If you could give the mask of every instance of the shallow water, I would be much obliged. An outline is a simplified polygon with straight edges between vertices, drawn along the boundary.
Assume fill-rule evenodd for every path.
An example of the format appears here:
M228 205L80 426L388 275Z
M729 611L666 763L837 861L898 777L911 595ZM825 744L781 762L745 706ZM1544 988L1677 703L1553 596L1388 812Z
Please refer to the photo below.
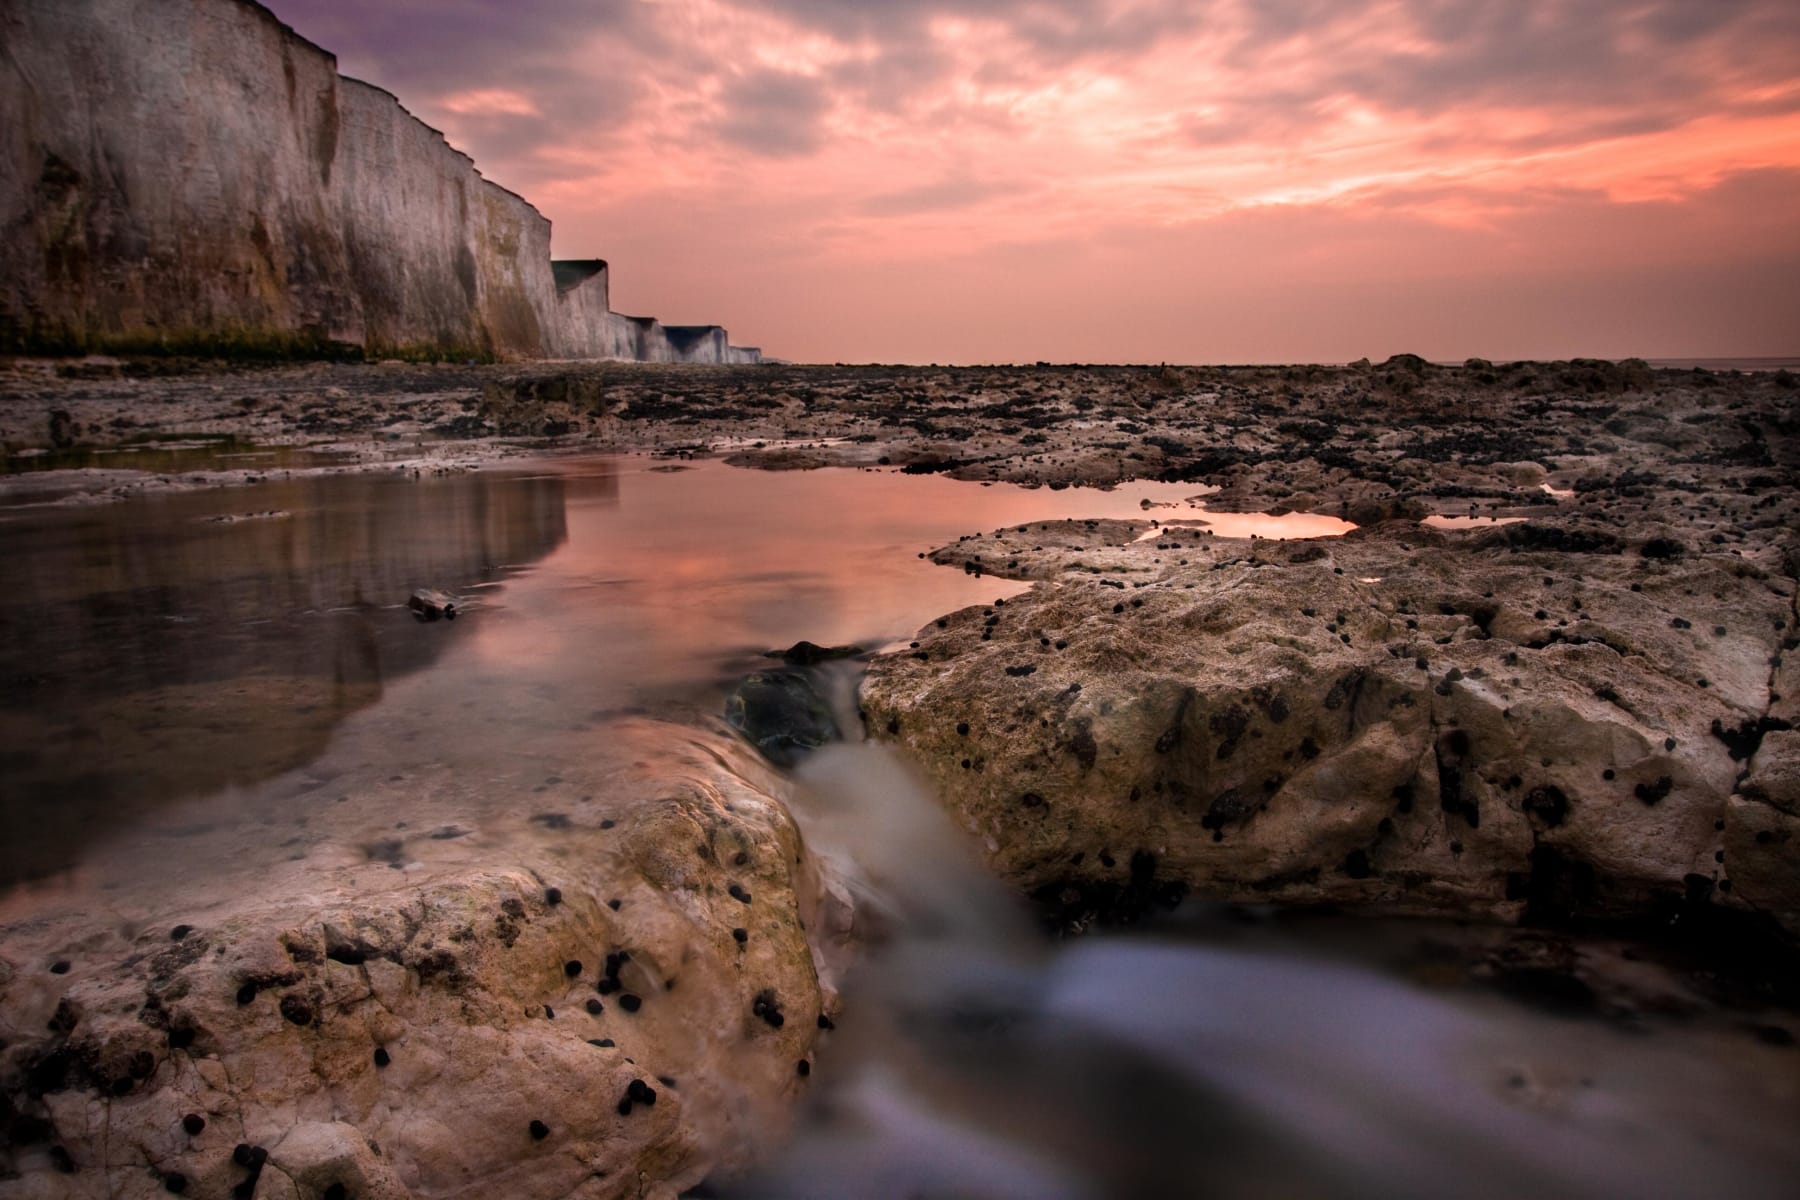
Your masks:
M920 556L966 533L1061 517L1143 517L1147 502L1166 515L1206 488L1140 482L1109 491L968 485L939 477L844 469L783 473L619 457L557 460L536 467L422 479L396 474L313 476L94 507L15 510L0 516L0 560L7 563L8 598L0 616L0 795L0 888L76 867L89 840L128 836L141 818L209 827L252 822L296 796L295 771L326 780L348 770L345 733L354 731L358 767L387 740L396 762L480 764L510 758L521 735L643 705L714 705L720 683L797 640L880 647L950 610L1019 593L1023 585L940 569ZM461 620L420 625L404 607L415 587L465 595ZM1241 523L1270 537L1271 517L1209 516L1220 535Z
M11 603L0 608L0 876L0 920L101 893L106 915L124 923L156 916L175 889L223 891L322 850L321 809L341 828L462 830L494 812L554 812L584 800L586 751L621 712L714 718L725 684L796 640L878 647L953 609L1016 594L1024 586L933 566L921 554L967 533L1072 516L1204 521L1217 537L1328 532L1311 519L1204 513L1190 484L1050 491L849 469L781 474L613 457L435 479L343 475L80 510L10 513L0 526ZM885 749L858 742L826 749L797 771L796 815L814 852L834 861L894 937L851 982L842 1027L823 1043L809 1116L758 1178L715 1187L746 1196L1553 1195L1782 1195L1800 1160L1789 1140L1800 1083L1791 1053L1706 1029L1671 1038L1546 1016L1483 996L1422 989L1381 967L1421 937L1415 924L1382 942L1373 923L1232 921L1191 909L1152 939L1097 937L1057 950L977 864L962 834ZM419 623L403 606L417 586L468 597L459 620ZM387 781L378 799L351 793L366 780Z

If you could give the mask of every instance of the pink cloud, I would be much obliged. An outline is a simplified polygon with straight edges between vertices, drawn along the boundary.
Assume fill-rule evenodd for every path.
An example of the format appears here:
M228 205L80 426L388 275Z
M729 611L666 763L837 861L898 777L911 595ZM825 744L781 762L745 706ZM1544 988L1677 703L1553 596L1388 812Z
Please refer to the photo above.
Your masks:
M1779 214L1800 209L1800 12L1784 0L1604 0L1494 4L1465 0L896 0L876 6L855 0L519 0L502 11L471 0L372 7L341 0L273 0L280 13L469 149L489 176L525 192L554 220L559 253L610 258L618 303L678 321L716 320L785 357L910 359L1355 357L1387 343L1425 353L1794 353L1793 333L1768 319L1770 262L1793 260L1796 236ZM1598 277L1678 280L1695 269L1741 279L1742 289L1677 287L1674 299L1620 291L1604 313L1558 306L1555 295L1592 294ZM1318 308L1322 294L1362 306L1354 315ZM1447 312L1488 321L1488 344ZM1550 296L1558 324L1523 310ZM1435 307L1411 299L1428 283Z

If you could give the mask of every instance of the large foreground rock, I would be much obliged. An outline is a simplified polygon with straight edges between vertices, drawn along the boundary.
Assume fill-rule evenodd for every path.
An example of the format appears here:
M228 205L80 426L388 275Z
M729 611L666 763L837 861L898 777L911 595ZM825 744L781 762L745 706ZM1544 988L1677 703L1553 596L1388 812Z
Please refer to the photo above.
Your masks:
M668 1197L715 1171L735 1167L782 1126L835 995L824 953L848 920L803 848L775 781L746 749L706 733L639 720L611 727L600 753L616 760L592 811L531 817L542 837L513 837L503 855L459 851L466 828L405 835L332 861L326 849L247 894L216 896L196 885L183 909L177 885L161 920L125 925L44 903L11 907L0 960L0 1191L10 1196L385 1197Z
M1181 886L1234 902L1342 903L1395 911L1516 916L1532 906L1545 915L1638 916L1704 901L1761 911L1800 928L1795 738L1771 703L1771 667L1795 624L1794 583L1776 550L1699 554L1675 539L1628 541L1597 526L1537 523L1450 534L1395 521L1334 540L1277 543L1213 538L1197 527L1154 528L1146 522L1065 522L967 539L937 553L938 561L1044 582L1005 606L961 611L923 630L916 650L877 658L862 693L868 723L926 770L1001 873L1072 920L1130 909Z

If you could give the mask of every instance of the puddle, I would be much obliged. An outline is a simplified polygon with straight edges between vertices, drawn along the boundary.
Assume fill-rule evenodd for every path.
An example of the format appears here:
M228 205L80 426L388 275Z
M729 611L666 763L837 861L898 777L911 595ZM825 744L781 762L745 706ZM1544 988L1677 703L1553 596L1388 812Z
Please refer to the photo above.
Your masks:
M1428 527L1448 530L1481 528L1519 523L1528 520L1523 517L1492 517L1461 515L1433 515L1421 519L1420 524Z
M1195 485L1136 482L1109 490L1032 488L850 469L771 473L697 459L672 474L654 457L571 458L435 479L366 474L313 476L80 509L14 510L0 532L12 586L0 623L0 746L0 792L22 800L0 810L0 883L70 868L92 832L185 799L236 788L233 820L250 820L274 801L260 786L328 754L334 732L355 713L380 722L401 679L422 670L444 694L529 696L519 713L431 701L428 728L406 721L407 753L477 764L508 753L523 713L585 713L706 695L724 676L764 665L758 654L805 639L828 645L902 643L939 614L1017 594L1029 585L944 570L920 556L967 533L1064 518L1133 518L1199 509ZM1208 527L1232 536L1284 536L1343 527L1329 519L1208 513ZM483 598L456 623L415 624L403 607L415 587Z
M1352 523L1324 514L1291 512L1281 514L1259 513L1207 513L1204 519L1161 520L1161 525L1138 536L1136 542L1158 541L1174 530L1199 530L1218 537L1270 540L1290 540L1341 536L1357 527Z

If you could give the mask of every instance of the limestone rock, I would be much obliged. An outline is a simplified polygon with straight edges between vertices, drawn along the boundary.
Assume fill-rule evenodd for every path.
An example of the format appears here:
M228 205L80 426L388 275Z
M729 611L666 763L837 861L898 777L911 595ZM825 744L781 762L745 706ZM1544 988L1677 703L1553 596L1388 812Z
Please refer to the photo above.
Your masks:
M393 871L362 862L273 877L268 890L216 905L195 925L164 923L114 933L47 914L7 928L0 978L0 1095L14 1135L0 1162L18 1172L28 1195L151 1197L177 1174L191 1196L222 1197L253 1177L256 1196L359 1197L634 1197L669 1192L736 1165L779 1128L804 1083L793 1064L810 1056L835 988L810 924L846 931L843 894L806 855L773 777L723 737L637 720L612 729L616 818L520 844L498 865Z
M944 548L933 557L1041 581L1006 606L957 612L920 632L919 651L876 658L861 695L870 731L892 740L925 770L1004 876L1074 922L1135 907L1180 886L1236 902L1343 903L1395 911L1515 916L1532 904L1547 912L1634 916L1697 897L1794 916L1795 851L1755 836L1792 818L1775 797L1733 796L1743 751L1759 736L1772 782L1788 735L1756 733L1768 702L1768 663L1791 616L1793 582L1732 554L1649 559L1574 525L1444 534L1396 522L1328 541L1274 543L1211 538L1198 529L1152 531L1152 541L1090 522L1034 526ZM1767 861L1739 877L1737 843L1748 838Z
M0 108L16 115L0 175L0 345L5 350L157 349L207 354L396 355L476 359L567 355L671 362L756 363L759 350L734 346L718 326L671 326L610 311L606 263L597 260L551 263L549 222L525 200L480 175L469 158L379 88L338 74L336 59L248 0L196 0L165 20L143 22L133 0L13 0L5 11L11 60L31 65L0 76ZM192 147L206 145L208 169L195 169Z

